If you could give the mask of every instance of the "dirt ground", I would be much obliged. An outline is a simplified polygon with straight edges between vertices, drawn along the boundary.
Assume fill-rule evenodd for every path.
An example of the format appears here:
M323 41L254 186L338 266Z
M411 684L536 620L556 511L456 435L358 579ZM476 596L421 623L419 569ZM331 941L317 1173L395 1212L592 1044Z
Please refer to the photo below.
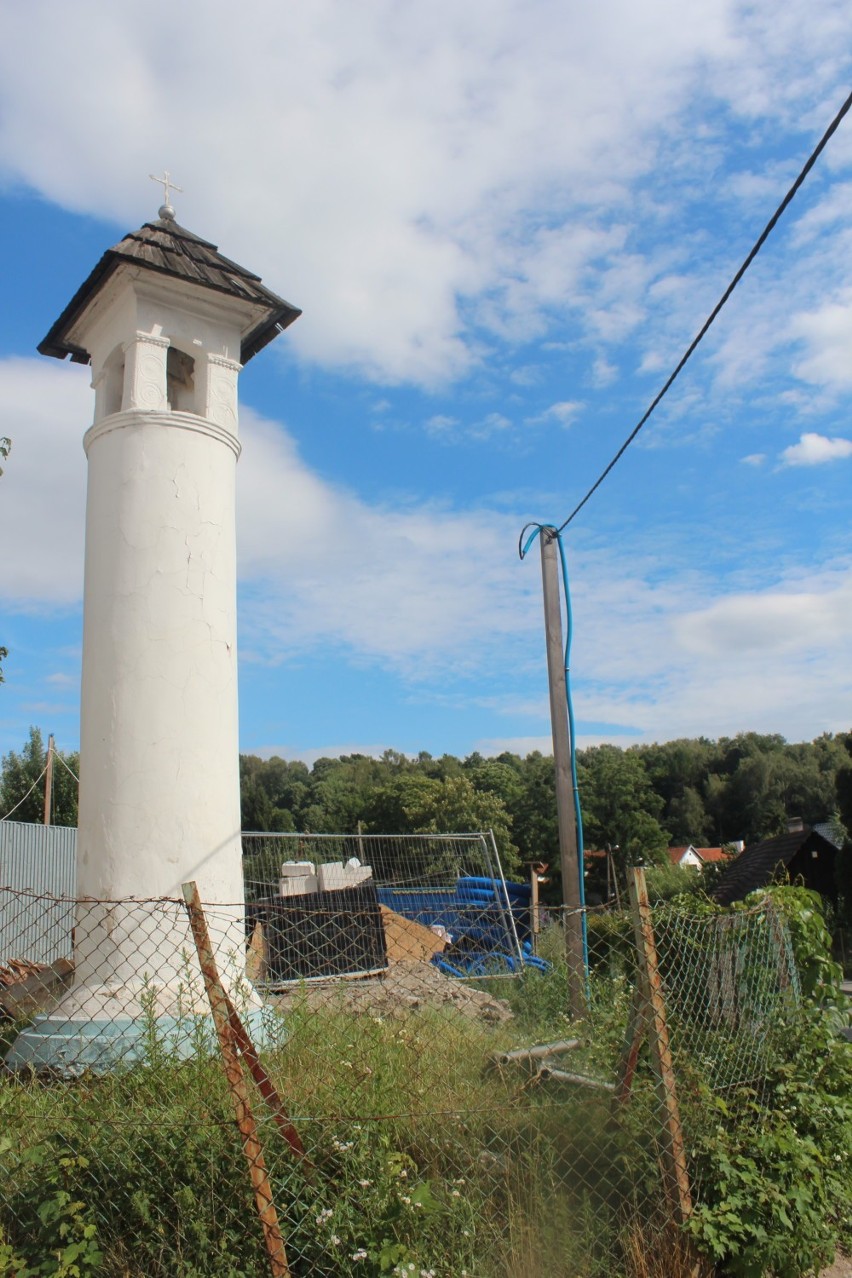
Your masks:
M460 1014L489 1023L498 1023L511 1019L512 1013L507 1003L441 972L438 968L426 962L400 960L391 962L385 975L366 979L340 980L327 984L309 984L272 995L270 1001L285 1008L294 1001L306 1000L311 1008L338 1007L356 1012L395 1018L426 1008L451 1007Z
M819 1278L852 1278L852 1260L848 1257L838 1254L833 1264L821 1272Z

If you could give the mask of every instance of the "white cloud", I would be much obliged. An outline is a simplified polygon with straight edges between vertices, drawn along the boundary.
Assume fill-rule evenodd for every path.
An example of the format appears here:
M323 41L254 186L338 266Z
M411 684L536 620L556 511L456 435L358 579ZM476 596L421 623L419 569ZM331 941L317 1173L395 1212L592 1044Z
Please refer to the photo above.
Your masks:
M550 735L531 736L484 738L474 744L473 749L487 757L493 757L504 752L514 753L523 757L535 751L545 755L553 755L552 739ZM579 750L606 743L613 743L626 748L641 739L638 735L626 734L608 734L579 732L576 743Z
M743 463L755 467L760 467L766 462L766 453L755 453L744 456L741 460Z
M243 408L244 451L238 467L242 658L273 664L313 652L352 665L377 665L419 685L418 696L438 701L469 679L465 694L522 717L531 740L547 733L540 585L536 562L518 564L515 547L521 516L482 505L461 510L427 502L372 505L350 489L330 482L306 465L285 429ZM852 571L844 561L770 575L763 590L724 589L708 574L684 572L633 544L628 567L617 549L594 547L581 535L570 553L576 633L571 665L582 740L601 739L600 725L618 725L611 739L664 739L703 732L714 736L751 728L802 736L848 727L852 688L847 639L852 627ZM0 536L9 552L1 585L6 606L41 612L78 603L81 583L84 474L81 440L92 403L85 370L30 359L0 362L0 431L14 437L14 452L0 484ZM587 739L583 723L598 726Z
M249 744L243 748L244 753L249 753L264 759L277 757L290 761L301 761L311 768L318 758L335 758L348 755L362 755L378 759L388 750L397 747L386 745L351 743L335 744L307 749L296 745L262 745L255 747Z
M426 433L442 443L477 442L486 442L497 436L505 436L511 433L513 428L513 421L504 414L494 411L480 418L464 423L457 418L446 414L436 414L426 420L425 425Z
M430 417L425 423L425 429L428 434L441 438L452 437L459 424L459 419L445 414L437 414Z
M81 595L82 583L86 464L82 444L83 435L91 422L93 399L89 384L89 370L75 366L61 366L57 361L11 358L0 361L0 434L12 437L13 447L0 482L0 543L5 547L0 595L11 605L39 606L75 603Z
M852 440L841 437L827 437L816 433L810 432L802 435L798 443L787 447L781 454L782 464L786 466L810 466L828 463L852 457Z
M583 407L582 402L570 401L562 401L553 404L537 416L527 419L528 424L539 424L547 422L555 422L564 427L568 427L572 424Z
M790 333L804 344L807 353L796 361L794 370L797 376L806 382L835 389L847 389L852 386L852 362L849 357L852 346L852 290L842 298L829 302L816 310L800 314L791 321Z
M608 361L604 356L600 355L594 360L592 372L592 383L597 387L605 387L612 384L618 376L618 370L616 366Z
M343 647L353 656L382 661L414 678L434 675L439 668L460 673L480 666L497 649L525 634L529 609L525 601L537 588L535 577L522 572L515 553L517 518L484 509L457 511L426 503L400 508L370 506L351 491L328 483L304 465L292 440L281 427L243 409L241 430L246 444L238 471L240 572L244 588L243 624L248 644L274 661L318 645Z
M500 738L485 738L476 742L473 747L473 751L477 751L488 758L506 752L517 754L523 757L535 751L548 755L553 753L552 738L548 735L510 737Z
M711 95L720 118L747 117L753 133L768 121L795 129L828 112L832 84L843 79L846 9L841 0L827 0L816 16L805 0L791 0L782 15L766 0L744 7L733 0L705 0L684 23L677 0L614 0L605 7L543 0L444 0L400 6L392 0L323 0L300 6L253 0L228 20L199 0L148 0L143 25L132 7L80 0L72 7L34 0L5 8L0 61L0 171L7 183L26 182L49 199L133 226L156 208L156 190L144 176L166 162L186 191L178 203L181 217L306 310L287 340L305 359L354 368L378 379L432 384L460 375L486 357L471 321L515 341L544 332L554 311L609 344L635 332L648 316L648 293L670 250L635 247L649 218L665 225L668 209L637 198L663 154L672 180L714 179L704 170L718 140L709 129L702 148L694 146L694 96ZM684 282L676 309L689 305L690 287ZM669 292L654 308L676 306Z
M845 640L852 629L852 574L845 572L836 580L822 576L822 589L771 591L733 595L718 600L708 607L685 614L676 620L674 629L678 641L686 651L697 655L728 658L741 654L755 653L765 660L776 654L829 650Z

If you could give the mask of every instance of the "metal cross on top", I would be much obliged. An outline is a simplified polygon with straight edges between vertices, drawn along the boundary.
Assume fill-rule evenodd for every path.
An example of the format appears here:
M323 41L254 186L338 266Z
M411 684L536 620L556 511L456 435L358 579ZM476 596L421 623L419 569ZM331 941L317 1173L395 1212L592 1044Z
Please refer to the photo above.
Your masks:
M171 181L169 170L164 170L163 177L158 177L154 175L149 175L150 179L162 184L164 188L164 207L171 207L170 198L170 191L176 191L183 194L183 189L178 186Z

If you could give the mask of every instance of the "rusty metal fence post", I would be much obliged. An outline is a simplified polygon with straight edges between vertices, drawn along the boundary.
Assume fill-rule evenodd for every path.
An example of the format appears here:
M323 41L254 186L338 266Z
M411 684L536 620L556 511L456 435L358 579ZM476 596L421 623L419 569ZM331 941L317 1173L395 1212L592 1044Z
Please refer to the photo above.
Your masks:
M237 1037L231 1019L232 1006L219 977L205 917L196 884L192 882L182 885L194 940L219 1043L223 1064L248 1165L252 1187L268 1253L272 1278L290 1278L291 1274L268 1176L263 1149L259 1138L237 1049Z

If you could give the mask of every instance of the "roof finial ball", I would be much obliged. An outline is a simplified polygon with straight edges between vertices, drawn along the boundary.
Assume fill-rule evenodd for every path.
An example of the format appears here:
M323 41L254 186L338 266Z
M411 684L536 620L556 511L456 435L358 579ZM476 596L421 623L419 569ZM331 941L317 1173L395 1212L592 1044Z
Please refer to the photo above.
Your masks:
M158 211L158 217L162 220L175 221L176 216L174 207L170 203L169 197L171 190L183 193L183 189L178 186L171 181L169 170L164 170L163 177L158 177L154 175L149 175L150 179L162 184L164 188L164 202L160 207Z

